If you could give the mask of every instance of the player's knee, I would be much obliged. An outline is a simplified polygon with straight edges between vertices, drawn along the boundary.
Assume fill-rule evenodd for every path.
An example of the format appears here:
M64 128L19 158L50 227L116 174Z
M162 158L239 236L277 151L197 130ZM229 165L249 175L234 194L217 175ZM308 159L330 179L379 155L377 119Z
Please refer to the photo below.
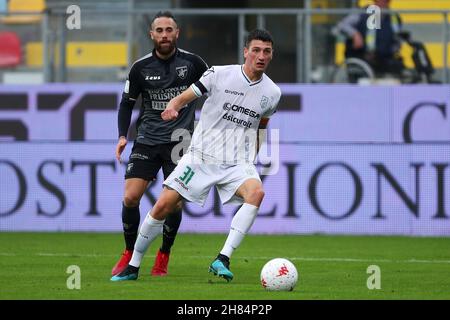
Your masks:
M247 197L246 202L247 202L256 206L259 206L261 203L265 195L265 193L262 187L258 187L250 191Z
M183 208L182 201L178 201L180 202L177 202L175 206L173 211L175 212L182 211L182 206Z
M261 188L257 188L254 192L254 196L260 203L264 199L265 193L263 189L263 188L259 187Z
M140 201L140 197L137 196L132 194L125 194L123 201L124 205L127 207L135 207L139 205Z
M159 199L158 200L155 204L152 211L152 216L157 219L160 218L160 219L164 218L170 213L175 210L174 209L174 205L170 203L171 202L163 197Z

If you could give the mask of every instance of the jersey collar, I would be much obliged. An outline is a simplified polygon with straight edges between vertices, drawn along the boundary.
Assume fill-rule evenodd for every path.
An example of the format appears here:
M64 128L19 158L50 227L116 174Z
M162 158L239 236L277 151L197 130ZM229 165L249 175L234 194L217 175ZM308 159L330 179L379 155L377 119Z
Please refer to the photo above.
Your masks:
M167 59L161 59L156 53L156 49L153 49L152 53L155 58L161 62L166 63L168 63L175 59L175 58L178 54L179 51L177 47L176 46L174 54Z
M253 82L251 81L245 73L243 67L243 65L241 65L241 72L244 78L248 83L251 86L255 85L259 83L263 80L263 76L262 74L261 78Z

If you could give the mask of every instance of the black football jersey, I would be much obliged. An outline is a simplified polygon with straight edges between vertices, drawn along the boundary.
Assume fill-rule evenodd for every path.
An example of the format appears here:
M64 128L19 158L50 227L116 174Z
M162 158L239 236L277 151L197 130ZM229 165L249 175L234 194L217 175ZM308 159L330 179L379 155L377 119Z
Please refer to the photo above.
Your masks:
M161 114L170 100L189 88L191 84L196 82L208 68L207 64L197 55L177 48L175 54L166 60L160 59L156 54L154 50L149 54L136 61L131 67L125 87L124 93L128 94L129 98L136 100L141 96L141 104L139 117L137 121L137 131L136 142L150 145L154 145L171 142L172 133L177 129L185 129L192 133L194 128L195 110L195 101L180 110L178 118L173 121L165 121L161 119Z

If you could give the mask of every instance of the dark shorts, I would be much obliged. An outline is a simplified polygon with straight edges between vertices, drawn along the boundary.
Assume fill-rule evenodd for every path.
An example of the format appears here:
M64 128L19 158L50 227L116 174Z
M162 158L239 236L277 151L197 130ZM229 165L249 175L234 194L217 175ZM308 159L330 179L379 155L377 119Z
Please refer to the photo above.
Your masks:
M175 168L177 164L172 161L171 157L172 149L179 143L177 142L152 146L139 143L134 143L125 174L125 179L134 178L140 178L149 181L155 180L158 172L162 167L165 180ZM177 148L181 150L177 155L179 156L177 160L182 156L183 149L178 146Z

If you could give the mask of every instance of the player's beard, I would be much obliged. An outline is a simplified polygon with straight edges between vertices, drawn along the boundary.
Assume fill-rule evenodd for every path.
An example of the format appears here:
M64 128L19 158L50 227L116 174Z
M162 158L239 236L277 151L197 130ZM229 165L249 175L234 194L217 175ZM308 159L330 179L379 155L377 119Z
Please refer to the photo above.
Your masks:
M176 42L174 41L167 41L164 43L160 43L162 42L157 43L155 42L154 44L156 51L163 55L167 55L171 53L175 48L176 46Z

